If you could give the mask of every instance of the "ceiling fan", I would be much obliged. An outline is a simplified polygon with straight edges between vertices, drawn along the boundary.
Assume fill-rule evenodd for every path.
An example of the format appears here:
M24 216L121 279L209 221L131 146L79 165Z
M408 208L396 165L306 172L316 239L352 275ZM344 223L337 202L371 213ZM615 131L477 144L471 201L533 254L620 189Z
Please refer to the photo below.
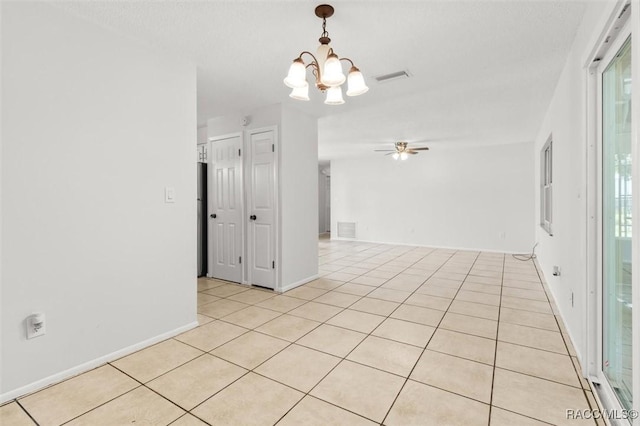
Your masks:
M399 141L394 144L395 149L381 150L373 150L379 152L389 152L385 155L392 155L395 160L406 160L409 155L415 155L419 153L418 151L422 151L429 150L429 147L408 148L408 142L403 141Z

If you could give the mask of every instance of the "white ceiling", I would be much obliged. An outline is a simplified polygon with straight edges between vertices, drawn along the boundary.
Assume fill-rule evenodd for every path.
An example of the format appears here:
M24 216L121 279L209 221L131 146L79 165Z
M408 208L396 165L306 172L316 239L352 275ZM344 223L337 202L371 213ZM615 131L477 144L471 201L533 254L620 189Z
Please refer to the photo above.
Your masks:
M346 97L346 105L328 107L322 103L323 95L311 88L311 102L294 101L288 97L289 90L282 83L290 63L303 50L316 51L322 21L313 14L317 1L131 1L76 1L54 2L58 6L131 37L194 62L198 65L198 124L203 125L208 118L237 112L246 113L254 108L279 102L289 104L319 117L319 155L321 160L370 155L373 149L386 147L398 139L411 141L426 140L432 148L442 145L521 143L534 140L585 9L586 1L562 0L533 0L352 1L332 0L337 13L326 21L333 47L339 55L351 58L366 76L370 91L356 98ZM408 68L413 78L380 84L371 77Z

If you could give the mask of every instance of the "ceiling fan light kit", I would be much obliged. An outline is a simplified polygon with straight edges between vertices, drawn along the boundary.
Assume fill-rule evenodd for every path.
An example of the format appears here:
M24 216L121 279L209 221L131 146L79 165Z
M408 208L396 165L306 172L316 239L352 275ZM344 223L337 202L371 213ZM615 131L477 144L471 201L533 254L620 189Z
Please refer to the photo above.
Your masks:
M292 89L289 96L294 99L309 101L308 95L309 85L306 79L306 69L311 68L315 81L316 88L326 94L325 104L332 105L344 104L341 85L347 82L348 87L346 92L347 96L358 96L369 91L362 74L349 58L340 58L329 45L331 40L326 29L326 19L333 15L334 9L331 5L321 4L315 8L315 14L323 20L322 27L323 31L319 40L320 44L315 55L308 51L304 51L294 60L289 69L287 76L284 80L284 84ZM341 61L347 61L351 65L347 78L343 73ZM306 65L302 58L305 54L311 57L312 61Z
M389 152L385 155L391 155L394 160L399 160L404 161L408 159L410 155L416 155L421 151L429 150L429 147L408 148L408 142L400 141L394 144L395 149L389 150L374 150L377 152Z

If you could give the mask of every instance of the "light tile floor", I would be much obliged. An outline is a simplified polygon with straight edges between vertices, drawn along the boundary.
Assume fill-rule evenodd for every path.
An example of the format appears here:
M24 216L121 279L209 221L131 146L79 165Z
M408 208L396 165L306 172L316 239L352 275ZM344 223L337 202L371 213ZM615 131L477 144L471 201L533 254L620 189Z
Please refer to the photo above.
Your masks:
M319 240L319 261L321 278L281 295L262 290L203 278L198 281L198 327L180 335L0 407L0 422L4 425L115 425L134 424L173 425L495 425L500 426L585 423L566 419L565 410L596 408L589 384L579 376L577 359L533 262L523 262L504 254Z

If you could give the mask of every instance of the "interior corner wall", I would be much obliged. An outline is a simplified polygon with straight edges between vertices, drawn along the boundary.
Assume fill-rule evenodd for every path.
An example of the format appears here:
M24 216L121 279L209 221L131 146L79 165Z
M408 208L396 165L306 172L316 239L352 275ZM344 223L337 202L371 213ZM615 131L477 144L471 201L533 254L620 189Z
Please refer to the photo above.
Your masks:
M37 2L2 2L2 176L1 307L2 331L1 399L8 399L94 366L144 343L169 336L196 324L196 173L192 144L196 137L196 69L192 64L175 61L129 39L76 17L49 4ZM46 335L29 340L25 338L25 318L36 311L46 314ZM164 203L165 187L175 188L175 203Z
M282 125L280 131L280 195L282 286L284 289L301 284L317 277L318 271L318 137L316 118L294 109L283 106L282 113Z
M595 38L602 30L601 21L608 16L614 2L591 2L588 6L559 80L547 112L536 139L533 155L535 163L535 218L533 222L536 234L538 260L567 328L579 357L586 351L587 287L586 219L587 215L586 193L587 123L587 71L584 66L589 52L594 46ZM553 236L549 236L540 226L540 151L551 134L553 138L553 189L552 226ZM553 276L553 266L561 268L561 276Z
M197 144L206 144L207 142L207 138L208 130L207 125L203 125L205 126L199 127L197 129Z
M279 103L270 105L244 112L237 112L222 116L214 117L207 120L207 134L208 138L222 136L240 132L244 130L250 130L281 125L282 107ZM243 118L248 118L248 124L243 125Z
M337 230L337 222L356 222L356 239L364 241L509 252L530 252L533 245L532 213L534 205L532 143L480 147L432 146L431 150L412 157L405 161L396 161L387 156L344 160L331 160L331 230ZM334 231L332 238L338 237Z

